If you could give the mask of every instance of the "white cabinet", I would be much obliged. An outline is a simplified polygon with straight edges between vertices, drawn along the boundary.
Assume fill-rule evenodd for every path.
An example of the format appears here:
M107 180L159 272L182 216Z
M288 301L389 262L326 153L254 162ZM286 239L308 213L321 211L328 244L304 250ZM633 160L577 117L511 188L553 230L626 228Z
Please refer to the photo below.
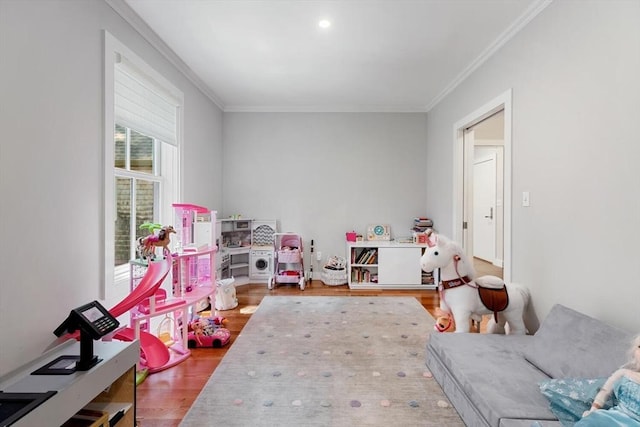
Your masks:
M245 284L249 282L250 245L245 247L230 248L225 251L229 256L229 275L235 279L234 283L237 285Z
M420 248L410 247L380 247L378 250L378 280L380 285L421 285L421 279L420 258L422 254Z
M18 420L13 425L17 427L50 426L59 426L63 424L86 405L105 407L109 413L114 408L124 414L120 421L113 423L117 427L133 427L135 423L135 366L140 357L139 342L101 341L94 342L94 353L102 360L88 371L79 371L66 375L30 375L33 371L55 360L60 356L80 354L80 343L72 339L61 344L15 370L0 379L0 390L8 394L56 392L54 395Z
M235 279L235 285L241 285L249 282L250 251L252 243L252 219L233 219L229 218L220 220L220 227L221 231L220 236L222 249L229 258L228 274ZM221 276L224 278L225 274Z
M361 242L347 242L347 263L348 284L351 289L435 289L436 287L433 275L422 272L420 265L420 259L427 245L408 243L361 241Z

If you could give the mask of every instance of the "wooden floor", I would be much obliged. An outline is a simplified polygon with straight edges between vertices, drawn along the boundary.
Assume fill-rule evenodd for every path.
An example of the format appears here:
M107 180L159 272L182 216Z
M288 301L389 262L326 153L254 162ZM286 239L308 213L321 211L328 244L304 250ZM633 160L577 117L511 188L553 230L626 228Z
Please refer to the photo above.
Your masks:
M238 307L219 313L228 319L227 327L231 332L232 336L230 344L221 349L193 349L191 357L175 367L150 375L137 389L137 416L140 427L165 427L178 425L225 354L249 319L252 313L266 295L347 296L414 296L432 315L439 302L437 291L433 290L400 291L388 290L351 290L346 286L327 286L319 281L312 281L303 292L293 285L279 285L273 291L268 290L266 284L251 284L237 287ZM502 270L482 261L476 259L475 264L479 275L491 274L502 276Z

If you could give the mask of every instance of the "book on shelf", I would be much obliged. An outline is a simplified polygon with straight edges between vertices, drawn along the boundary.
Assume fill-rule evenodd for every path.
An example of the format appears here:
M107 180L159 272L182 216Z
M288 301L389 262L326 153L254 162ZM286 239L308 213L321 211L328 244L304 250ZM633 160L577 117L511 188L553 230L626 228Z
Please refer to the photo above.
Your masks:
M423 227L427 228L429 227L433 227L433 221L430 219L426 217L417 217L415 218L414 219L414 226L417 227Z
M367 248L369 249L364 249L356 258L355 264L366 264L370 263L369 260L376 255L377 251L376 249L372 248Z
M373 275L368 269L359 267L357 267L352 270L351 279L352 283L363 283L372 281L372 276L377 282L377 275Z

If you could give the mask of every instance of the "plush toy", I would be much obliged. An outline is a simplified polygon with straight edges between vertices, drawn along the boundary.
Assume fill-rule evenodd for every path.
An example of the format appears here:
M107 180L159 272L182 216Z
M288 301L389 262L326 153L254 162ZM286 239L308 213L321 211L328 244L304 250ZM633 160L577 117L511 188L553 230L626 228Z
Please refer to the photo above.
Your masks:
M435 313L437 317L435 322L434 329L439 332L455 331L455 322L453 316L450 312L445 311L436 306ZM482 317L478 315L472 314L471 317L471 331L480 332L480 325L482 321Z
M576 423L575 427L621 426L632 427L640 427L640 334L633 339L629 354L630 361L611 375L596 396L590 409L583 414L583 418ZM613 392L618 402L614 406L608 409L602 409L604 403Z
M444 236L432 233L427 240L427 247L420 261L423 272L431 272L439 268L440 276L438 287L440 302L440 308L451 313L457 325L456 332L469 332L473 320L477 321L480 316L487 314L493 314L492 318L487 322L486 331L490 333L498 333L525 334L526 328L523 315L529 301L529 292L526 287L512 283L506 284L502 279L492 276L484 276L476 279L476 275L473 262L456 242L450 240ZM509 329L504 329L507 324Z
M439 332L445 332L451 330L452 332L455 328L455 324L452 316L450 312L446 312L438 307L435 309L436 319L434 326L434 329Z

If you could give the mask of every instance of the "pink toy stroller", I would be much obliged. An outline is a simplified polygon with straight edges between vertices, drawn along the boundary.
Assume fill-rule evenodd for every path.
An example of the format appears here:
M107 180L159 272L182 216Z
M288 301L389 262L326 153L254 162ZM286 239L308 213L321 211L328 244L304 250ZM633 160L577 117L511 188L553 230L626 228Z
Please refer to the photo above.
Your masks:
M300 235L293 233L274 233L275 242L274 273L268 280L268 289L273 289L277 283L298 283L301 290L305 290L305 276L303 259L304 255L302 239Z

